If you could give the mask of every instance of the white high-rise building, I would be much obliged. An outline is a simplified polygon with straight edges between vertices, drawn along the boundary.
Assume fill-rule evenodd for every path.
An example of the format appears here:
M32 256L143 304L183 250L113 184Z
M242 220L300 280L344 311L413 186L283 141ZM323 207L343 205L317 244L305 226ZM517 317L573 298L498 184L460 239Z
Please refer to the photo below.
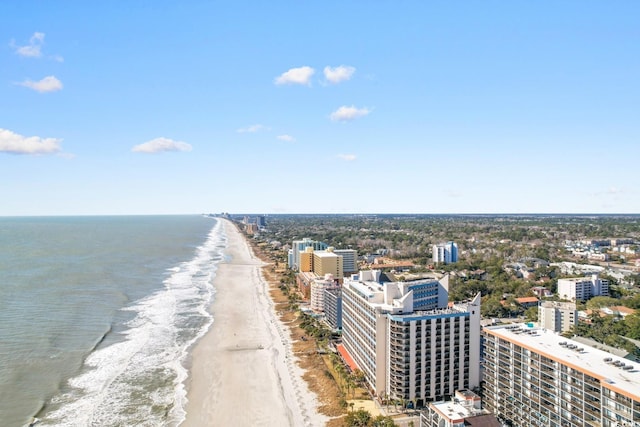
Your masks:
M325 289L332 288L337 288L338 286L334 277L331 273L327 273L323 278L319 278L314 280L311 285L310 308L317 312L325 312Z
M433 245L432 251L433 253L433 261L435 264L442 263L446 264L458 262L458 247L456 243L449 241L449 242Z
M345 280L342 290L343 305L342 310L343 345L364 375L377 396L414 401L419 407L430 401L453 395L456 390L471 389L480 386L480 293L471 302L458 304L448 307L446 281L424 280L415 283L409 282L377 283L372 272L362 272L357 278Z
M558 294L560 298L572 301L585 301L595 296L609 296L609 282L605 279L600 279L597 274L594 274L589 277L573 278L558 279Z

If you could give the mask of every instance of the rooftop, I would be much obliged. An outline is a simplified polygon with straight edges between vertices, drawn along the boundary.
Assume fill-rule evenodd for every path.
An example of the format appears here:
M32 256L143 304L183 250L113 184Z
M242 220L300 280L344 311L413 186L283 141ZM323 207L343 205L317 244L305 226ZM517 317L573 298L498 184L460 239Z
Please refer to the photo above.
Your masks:
M621 393L640 401L640 365L632 364L629 360L586 345L574 340L568 339L542 328L530 327L527 323L484 327L484 331L494 336L507 340L560 363L599 379L605 387Z

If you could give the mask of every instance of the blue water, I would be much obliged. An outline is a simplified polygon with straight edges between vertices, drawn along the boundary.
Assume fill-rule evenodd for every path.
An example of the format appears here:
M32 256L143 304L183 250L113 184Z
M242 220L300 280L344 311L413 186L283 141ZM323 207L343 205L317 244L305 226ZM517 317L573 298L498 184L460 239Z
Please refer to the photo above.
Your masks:
M207 311L215 292L211 283L227 242L220 220L199 216L125 216L119 217L68 217L0 218L0 426L25 426L37 419L39 426L138 426L178 425L184 416L185 388L189 348L210 326L213 316Z

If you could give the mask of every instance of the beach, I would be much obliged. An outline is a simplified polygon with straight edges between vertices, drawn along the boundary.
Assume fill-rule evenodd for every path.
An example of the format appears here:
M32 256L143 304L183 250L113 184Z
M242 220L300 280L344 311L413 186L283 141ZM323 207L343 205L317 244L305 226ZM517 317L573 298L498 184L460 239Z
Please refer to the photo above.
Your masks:
M303 372L297 365L293 355L289 331L278 319L268 292L268 284L261 275L262 261L254 256L246 240L231 222L223 220L228 241L224 259L219 265L214 281L216 292L210 309L214 319L209 331L194 346L191 357L189 378L186 383L187 391L186 420L180 425L185 427L218 426L320 426L325 424L326 418L317 412L317 399L302 378Z

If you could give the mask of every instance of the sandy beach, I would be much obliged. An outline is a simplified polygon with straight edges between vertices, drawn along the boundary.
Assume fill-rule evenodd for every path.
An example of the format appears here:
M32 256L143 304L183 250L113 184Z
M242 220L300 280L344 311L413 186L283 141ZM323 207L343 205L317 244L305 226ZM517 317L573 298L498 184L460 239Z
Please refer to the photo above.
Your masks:
M318 413L316 396L309 389L302 377L303 372L297 365L292 353L288 330L276 316L268 291L268 285L261 275L261 260L254 256L244 238L232 223L223 220L228 242L226 257L220 264L214 280L216 291L214 302L210 309L214 318L211 328L193 349L187 391L186 420L180 425L185 427L222 426L320 426L325 424L327 418Z

